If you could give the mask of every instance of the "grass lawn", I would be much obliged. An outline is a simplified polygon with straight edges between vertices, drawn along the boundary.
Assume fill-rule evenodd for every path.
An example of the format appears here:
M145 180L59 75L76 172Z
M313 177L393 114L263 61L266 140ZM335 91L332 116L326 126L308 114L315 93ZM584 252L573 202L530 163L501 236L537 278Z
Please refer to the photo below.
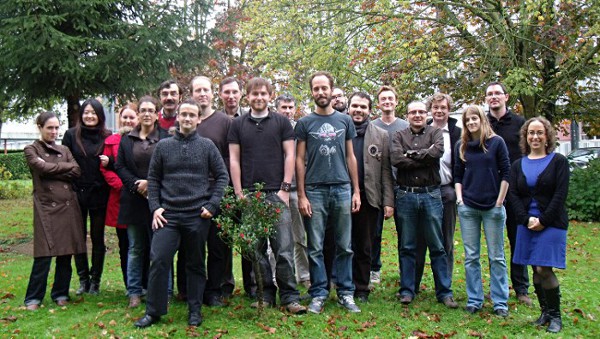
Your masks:
M490 302L486 301L483 311L472 316L462 310L466 302L462 246L459 230L456 235L456 261L453 282L454 295L461 308L457 310L449 310L435 300L431 270L427 266L421 292L410 306L400 305L395 298L398 277L395 230L391 222L386 223L384 233L382 282L371 295L369 304L359 304L363 313L351 315L338 307L333 296L327 303L323 315L288 316L279 309L267 309L260 319L249 306L251 302L237 291L230 305L224 308L203 308L204 322L200 328L188 328L187 323L187 305L173 300L168 313L160 323L144 330L134 329L133 322L144 314L144 308L129 310L121 275L114 229L106 228L108 250L100 296L75 297L74 290L79 285L74 271L71 286L72 303L62 309L51 302L48 289L43 308L35 312L24 310L23 301L32 262L32 255L26 255L31 234L32 207L30 199L18 200L0 200L0 314L0 337L163 337L225 337L240 338L272 336L313 338L328 337L355 337L380 338L403 337L433 338L452 337L528 338L541 336L569 338L600 338L600 287L598 275L600 244L599 223L571 223L569 231L568 269L557 273L561 283L564 330L556 336L551 336L529 324L540 315L536 301L532 309L516 303L513 292L509 301L510 316L505 319L493 316ZM482 255L484 286L488 284L487 256L484 249ZM238 255L236 256L236 286L242 286ZM530 292L535 300L531 287Z

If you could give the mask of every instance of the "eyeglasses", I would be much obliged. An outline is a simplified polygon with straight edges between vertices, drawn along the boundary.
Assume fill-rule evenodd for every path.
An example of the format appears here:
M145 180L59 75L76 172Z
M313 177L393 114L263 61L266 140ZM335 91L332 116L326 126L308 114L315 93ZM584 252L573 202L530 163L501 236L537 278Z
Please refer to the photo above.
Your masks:
M543 131L528 131L528 135L534 137L532 136L536 136L540 137L545 135L545 132Z
M501 92L488 92L490 93L486 93L486 97L500 97L506 95L505 93Z
M141 109L140 108L139 113L143 115L146 114L155 114L156 112L156 110L154 109Z
M411 111L408 111L408 115L418 115L416 114L423 115L427 115L428 113L427 111L423 110L415 110Z
M332 96L332 100L335 100L340 99L344 97L343 95L338 95L336 96Z

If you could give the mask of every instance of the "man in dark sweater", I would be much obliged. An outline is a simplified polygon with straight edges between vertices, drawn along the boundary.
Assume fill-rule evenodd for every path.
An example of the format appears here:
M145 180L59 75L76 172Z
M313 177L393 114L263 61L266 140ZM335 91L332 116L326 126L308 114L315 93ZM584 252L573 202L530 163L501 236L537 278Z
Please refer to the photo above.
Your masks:
M202 324L201 306L206 280L206 274L204 262L204 249L210 226L210 220L217 211L228 181L227 169L217 148L211 140L199 136L196 132L199 116L200 106L192 99L187 99L179 106L177 118L180 128L173 137L161 140L156 147L151 160L148 176L148 203L153 215L152 227L154 231L151 248L151 263L149 275L146 309L146 315L135 322L135 326L141 328L147 327L159 321L161 316L167 313L169 272L174 254L181 243L186 252L187 295L189 312L188 324L193 327ZM214 184L210 184L210 177L214 178Z
M485 100L489 107L489 111L487 117L495 133L503 138L508 149L510 162L511 164L522 157L522 155L519 145L520 133L520 129L525 122L523 117L515 114L506 106L509 99L509 95L504 85L498 82L491 82L486 88L486 95ZM532 302L528 295L529 277L527 266L512 263L512 257L514 253L516 241L517 225L513 211L511 207L511 201L507 197L506 202L506 210L507 214L506 225L507 233L509 241L511 254L510 267L510 276L512 285L519 302L531 306Z

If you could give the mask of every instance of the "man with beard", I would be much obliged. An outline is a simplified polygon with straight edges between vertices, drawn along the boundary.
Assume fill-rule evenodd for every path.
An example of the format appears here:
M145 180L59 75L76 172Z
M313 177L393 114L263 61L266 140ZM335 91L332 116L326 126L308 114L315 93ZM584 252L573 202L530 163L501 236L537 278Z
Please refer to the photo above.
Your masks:
M308 245L311 286L308 293L313 297L308 310L314 313L321 313L329 293L327 287L328 281L323 256L323 247L326 227L333 227L336 245L335 263L338 303L351 312L360 312L354 301L353 295L355 288L352 279L351 212L358 212L361 203L356 160L353 150L352 140L357 134L350 117L335 110L331 107L333 78L328 72L316 72L310 78L309 82L311 93L316 105L314 112L298 121L295 129L297 138L296 173L299 209L304 218Z
M489 112L487 117L495 133L504 139L509 152L510 164L523 157L519 146L520 134L520 129L525 122L523 117L515 114L506 106L509 99L509 95L504 85L498 82L491 82L486 88L486 93L485 100L489 108ZM528 295L529 279L529 275L527 266L515 264L512 261L516 244L517 222L511 206L511 201L506 198L506 226L510 247L511 256L510 265L510 274L513 290L515 291L518 301L528 306L532 306L532 301Z
M377 216L381 210L386 220L393 216L394 202L393 179L389 155L389 136L387 132L371 123L369 118L372 108L371 96L363 92L356 92L350 96L348 112L354 123L358 135L352 139L354 153L357 160L358 177L360 190L360 198L362 203L358 212L352 215L352 248L354 253L353 264L353 278L356 289L354 295L356 299L362 302L367 302L370 291L369 285L371 266L371 249L377 226Z
M228 182L228 176L226 167L218 150L212 141L197 135L196 129L199 119L200 106L192 99L187 99L179 107L178 118L179 126L173 137L164 139L157 144L150 163L148 177L148 197L149 207L153 214L152 228L154 232L151 248L151 260L145 316L135 322L134 326L144 328L158 322L168 309L168 286L169 272L175 251L181 245L188 255L186 264L188 315L188 325L199 326L202 322L201 306L206 280L206 273L204 265L204 249L210 226L210 220L216 213ZM212 187L209 181L210 176L215 179Z
M339 112L345 114L347 114L347 104L348 100L344 92L341 88L335 87L332 90L332 107Z
M219 85L219 96L221 100L223 105L223 109L222 111L232 119L241 115L248 113L240 107L240 101L242 97L242 86L239 80L233 77L227 77L222 80Z
M250 80L246 88L251 111L233 120L228 136L231 177L235 194L240 199L244 199L243 188L253 192L255 183L264 183L263 189L268 203L277 204L281 210L278 221L273 225L277 235L260 240L256 250L264 287L264 299L255 301L250 307L268 306L275 305L277 288L279 292L281 305L291 314L301 314L306 312L306 307L299 304L299 293L297 289L294 271L294 246L291 216L289 206L289 196L291 189L291 181L294 174L294 132L287 118L273 112L269 112L268 106L273 90L271 83L265 79L257 77ZM273 275L267 254L267 239L271 245L276 262L275 274L277 285L272 280Z
M449 308L457 308L450 286L451 282L447 267L447 257L442 242L442 204L440 188L440 159L444 150L444 142L442 130L426 124L427 111L424 102L413 102L408 105L408 116L409 128L394 134L390 153L392 163L398 170L396 179L398 186L396 198L396 209L401 208L398 215L397 231L399 235L399 255L401 263L401 273L399 297L401 303L407 305L411 303L416 295L415 286L415 271L416 241L419 236L424 236L430 255L431 265L434 276L436 296L439 302L443 303Z
M227 135L231 124L231 120L224 112L215 112L211 105L214 97L211 80L204 76L195 76L190 83L190 88L192 96L198 103L201 109L200 114L200 122L197 128L197 133L202 136L212 140L217 147L227 167L229 166L229 147L227 141ZM212 218L207 241L207 270L208 278L203 299L206 305L216 307L224 306L224 294L228 295L228 290L222 291L228 277L232 275L232 249L222 241L218 234L218 230ZM210 178L211 185L214 184L214 179Z
M159 87L157 93L160 99L162 108L158 115L158 119L160 127L172 133L176 120L176 111L182 97L182 89L174 78L163 82Z

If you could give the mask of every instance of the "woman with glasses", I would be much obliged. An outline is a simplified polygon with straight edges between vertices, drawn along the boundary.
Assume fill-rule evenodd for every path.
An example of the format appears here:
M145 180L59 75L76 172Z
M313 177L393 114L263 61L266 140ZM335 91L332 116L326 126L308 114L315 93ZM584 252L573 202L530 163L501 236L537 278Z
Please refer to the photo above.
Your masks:
M109 186L110 190L105 221L106 226L115 227L118 240L120 261L123 278L125 286L127 286L127 258L129 242L127 235L126 225L120 224L117 221L120 205L120 201L121 189L123 185L121 180L115 172L114 167L118 153L118 149L122 135L131 131L138 124L137 115L137 106L132 103L128 103L119 110L119 132L108 137L105 141L105 145L103 153L109 160L105 167L101 165L100 170Z
M116 171L123 183L123 188L121 192L121 204L118 219L118 224L126 224L129 243L127 274L128 281L127 286L130 308L134 308L140 305L144 287L146 288L149 263L149 253L152 235L151 224L152 219L147 200L147 177L149 166L153 151L158 141L168 136L168 132L158 126L158 101L152 96L143 96L138 103L138 125L130 132L122 137L119 148L116 166Z
M72 271L71 264L71 255L85 253L86 249L82 228L82 217L77 201L77 196L73 189L72 182L82 174L80 168L67 147L56 144L59 128L59 120L53 112L42 112L35 121L40 132L40 139L25 147L24 152L26 160L31 172L33 184L33 214L34 260L25 298L25 305L27 309L33 311L39 309L46 292L47 280L53 256L56 257L54 281L51 292L51 298L59 306L67 305L69 298L69 289Z
M494 133L482 108L472 104L462 114L463 131L460 142L456 146L456 152L459 156L454 167L454 177L461 231L465 252L465 265L467 301L466 312L473 314L479 311L483 306L484 296L481 275L480 253L481 247L481 232L482 224L486 241L490 266L490 289L495 315L503 317L508 317L508 283L507 268L504 253L504 232L506 217L504 202L508 189L508 185L510 165L508 151L503 139Z
M109 193L109 188L99 168L108 164L108 157L102 154L105 140L111 133L105 126L105 113L102 105L97 99L89 99L80 104L79 117L76 126L66 131L62 143L69 148L81 169L81 176L74 182L83 219L82 228L84 232L84 241L87 234L86 220L90 216L90 234L92 245L91 267L89 266L87 253L75 255L75 262L80 285L75 294L80 295L84 293L99 294L100 284L105 257L106 248L104 240L106 207Z
M549 121L541 116L527 120L521 129L520 147L525 156L512 164L509 193L512 202L512 207L518 222L516 247L513 262L519 264L532 266L534 287L542 313L534 323L539 326L547 325L547 332L557 333L563 328L560 311L560 290L558 280L552 268L566 269L566 244L568 221L567 211L565 206L569 183L569 167L567 159L560 154L553 152L557 143L556 133Z

